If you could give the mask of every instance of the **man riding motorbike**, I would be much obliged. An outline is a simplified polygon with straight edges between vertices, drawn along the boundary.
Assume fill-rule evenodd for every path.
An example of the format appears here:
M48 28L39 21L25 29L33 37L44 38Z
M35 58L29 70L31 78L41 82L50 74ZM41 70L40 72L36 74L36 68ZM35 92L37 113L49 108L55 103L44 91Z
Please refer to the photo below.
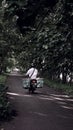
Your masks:
M29 94L30 92L31 90L32 92L33 93L37 86L37 80L36 79L38 74L38 70L32 65L32 67L27 71L26 76L29 76L30 80L30 81Z

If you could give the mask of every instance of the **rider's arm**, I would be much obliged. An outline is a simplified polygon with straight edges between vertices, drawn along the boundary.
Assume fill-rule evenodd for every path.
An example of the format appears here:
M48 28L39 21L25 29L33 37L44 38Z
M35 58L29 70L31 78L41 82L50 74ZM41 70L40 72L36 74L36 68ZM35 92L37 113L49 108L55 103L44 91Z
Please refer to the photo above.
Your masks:
M29 77L29 69L25 75L26 78Z

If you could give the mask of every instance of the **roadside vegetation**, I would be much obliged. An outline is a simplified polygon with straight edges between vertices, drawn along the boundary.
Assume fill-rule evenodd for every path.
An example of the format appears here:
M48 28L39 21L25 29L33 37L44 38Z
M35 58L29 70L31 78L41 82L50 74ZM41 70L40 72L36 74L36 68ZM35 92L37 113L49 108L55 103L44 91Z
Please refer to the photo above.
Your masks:
M44 79L44 83L49 87L54 89L54 90L58 91L63 94L67 94L68 95L73 96L73 83L71 86L70 83L63 84L62 81L57 81L48 79Z
M10 118L11 114L11 110L10 103L8 99L7 93L8 87L5 85L6 81L6 76L4 75L0 75L0 120L6 120L7 119L8 120Z
M4 75L0 75L0 84L4 84L6 80L6 76Z

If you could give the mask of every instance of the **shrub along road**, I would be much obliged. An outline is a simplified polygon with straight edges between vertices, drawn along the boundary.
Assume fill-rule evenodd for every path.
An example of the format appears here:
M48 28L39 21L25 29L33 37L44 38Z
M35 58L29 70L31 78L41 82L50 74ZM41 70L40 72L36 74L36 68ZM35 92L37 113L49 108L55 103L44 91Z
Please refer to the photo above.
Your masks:
M22 76L16 75L10 75L8 78L8 83L7 83L9 87L8 95L9 95L13 108L17 111L17 114L11 121L2 123L0 127L0 130L73 130L73 98L72 98L68 96L55 91L46 86L42 87L44 88L37 89L35 94L28 94L28 91L23 88L22 85Z

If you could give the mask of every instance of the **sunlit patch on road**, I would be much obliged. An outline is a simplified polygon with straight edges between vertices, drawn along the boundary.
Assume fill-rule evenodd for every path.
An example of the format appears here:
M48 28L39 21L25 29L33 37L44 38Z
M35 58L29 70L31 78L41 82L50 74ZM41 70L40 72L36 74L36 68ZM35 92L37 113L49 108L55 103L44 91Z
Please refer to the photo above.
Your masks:
M55 99L53 100L58 100L63 101L64 99L57 97L50 96L50 98Z
M31 97L33 95L27 95L16 93L7 92L7 94L15 96L24 97Z
M12 99L15 98L11 96L21 97L24 98L22 97L26 97L30 98L30 97L34 99L35 98L36 99L37 98L38 100L49 101L47 102L51 101L56 103L59 104L60 107L66 109L73 110L73 98L68 97L70 96L65 95L61 95L49 94L51 95L38 94L34 95L36 94L25 94L17 93L7 92L8 95L10 95ZM39 115L40 115L40 114L39 113Z
M58 101L58 104L62 105L66 105L67 103L62 101Z
M54 99L56 102L56 103L60 105L60 107L65 108L63 109L73 110L73 98L69 97L71 96L65 95L61 95L51 94L51 96L50 97Z
M62 97L66 98L64 97L69 98L69 96L64 94L60 95L61 94L49 94L52 96L56 97L60 97L64 98Z
M73 110L73 107L69 106L64 106L62 105L63 108Z
M39 99L46 100L50 100L48 101L53 100L55 100L49 97L46 97L42 96L44 97L39 96Z
M35 114L35 115L47 117L49 115L42 113L38 112L34 112L30 111L30 114Z

